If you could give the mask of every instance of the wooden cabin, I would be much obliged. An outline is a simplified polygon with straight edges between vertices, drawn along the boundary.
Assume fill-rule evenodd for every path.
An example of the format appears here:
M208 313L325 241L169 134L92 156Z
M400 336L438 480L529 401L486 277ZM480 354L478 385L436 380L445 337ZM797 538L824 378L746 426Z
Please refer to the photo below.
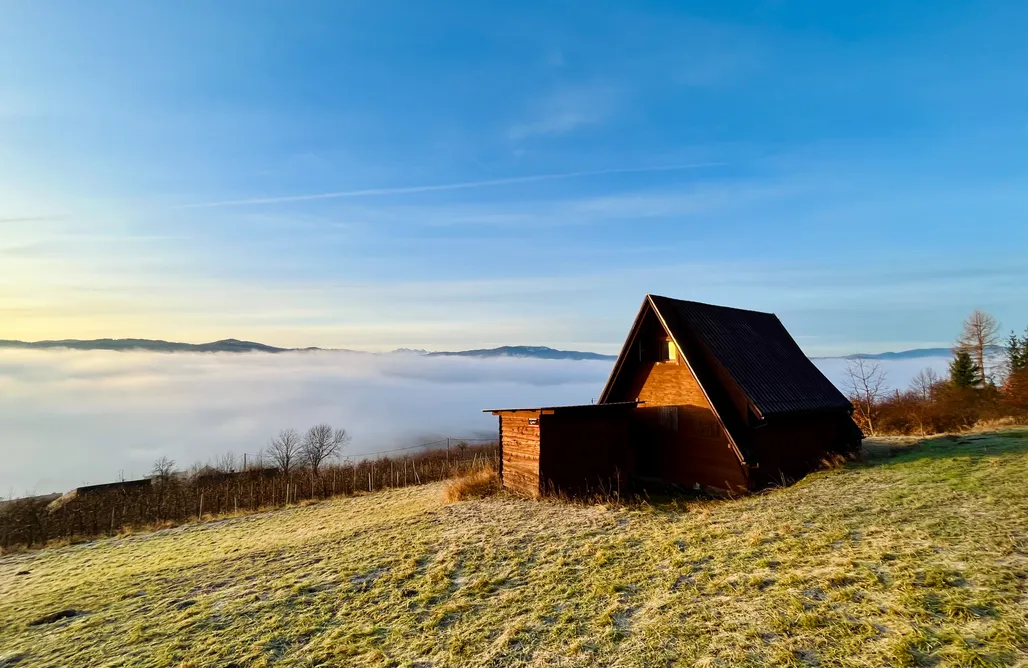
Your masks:
M616 489L634 468L629 447L632 409L638 404L634 401L614 403L517 409L491 409L487 411L499 416L499 441L501 445L501 476L505 486L535 498L546 493L575 493Z
M555 488L573 490L590 481L657 481L699 489L749 490L802 477L830 455L854 453L863 435L852 420L852 404L807 358L774 314L646 295L597 405L498 410L503 485L535 496Z
M832 453L847 454L857 451L862 435L852 419L853 405L809 360L774 314L646 295L600 398L600 403L631 401L645 402L637 412L640 430L632 446L636 451L636 476L696 487L727 489L751 489L802 477Z

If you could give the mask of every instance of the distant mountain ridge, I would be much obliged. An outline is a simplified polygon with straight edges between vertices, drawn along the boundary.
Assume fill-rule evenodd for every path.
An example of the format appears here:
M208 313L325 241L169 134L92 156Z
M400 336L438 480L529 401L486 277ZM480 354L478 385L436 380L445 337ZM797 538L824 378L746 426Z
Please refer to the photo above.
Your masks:
M97 350L120 351L142 350L157 352L263 352L274 353L283 352L292 349L280 348L255 342L227 339L207 343L195 344L146 339L105 339L83 340L72 339L29 342L13 340L0 340L0 348L47 349L61 348L79 350Z
M0 340L0 348L41 349L103 350L123 352L135 350L157 352L258 352L271 353L325 350L339 350L313 347L303 348L283 348L245 340L227 339L205 343L195 344L148 339L120 339L105 338L89 340L68 339L30 342L15 340ZM465 350L461 351L431 351L401 348L391 352L399 354L413 354L434 357L450 356L484 358L506 357L560 360L597 360L614 361L617 356L584 351L561 350L543 346L501 346L494 348ZM951 356L951 348L920 348L903 351L876 353L859 353L842 356L822 356L811 359L851 359L896 360ZM990 355L1002 354L1006 349L1002 346L992 346L987 350Z
M495 348L448 352L444 351L424 353L428 356L496 357L511 357L545 359L598 360L615 360L617 356L588 352L560 350L544 346L503 346Z
M891 360L914 359L930 357L949 357L953 355L953 348L920 348L903 351L876 353L860 353L833 357L851 360L856 359L883 360ZM986 354L991 356L1003 354L1007 350L1005 346L994 345L986 347ZM812 359L829 359L834 356L817 357Z

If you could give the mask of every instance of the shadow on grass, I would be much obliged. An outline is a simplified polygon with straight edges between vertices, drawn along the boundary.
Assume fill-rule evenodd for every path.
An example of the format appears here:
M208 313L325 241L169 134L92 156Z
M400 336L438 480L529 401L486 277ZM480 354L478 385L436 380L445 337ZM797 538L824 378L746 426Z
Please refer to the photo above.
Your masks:
M1028 428L1020 427L997 431L950 435L929 436L922 439L911 439L907 442L887 439L869 439L863 446L861 460L853 464L857 466L874 466L895 463L903 463L924 459L970 458L973 462L983 457L1004 454L1016 454L1028 452Z
M919 460L938 460L962 458L973 464L983 458L999 455L1028 453L1028 427L1021 426L986 432L929 436L923 438L911 437L868 438L862 447L860 459L840 463L841 468L855 470L871 467L907 463ZM697 490L653 478L635 478L628 483L622 493L616 497L609 495L572 495L548 496L550 500L588 505L603 503L628 507L650 506L659 510L676 511L692 502L723 501L790 487L807 476L794 479L785 478L754 491L733 493L709 489Z
M924 437L868 439L863 446L860 459L844 463L842 468L857 470L863 468L907 463L922 460L966 459L971 465L988 456L1028 454L1028 427L1021 426L994 431L930 436ZM733 498L732 494L716 494L685 489L668 484L662 488L658 485L641 494L647 502L659 508L672 508L683 502L724 500ZM802 477L798 479L784 479L780 484L772 484L756 492L760 493L788 487L800 481Z

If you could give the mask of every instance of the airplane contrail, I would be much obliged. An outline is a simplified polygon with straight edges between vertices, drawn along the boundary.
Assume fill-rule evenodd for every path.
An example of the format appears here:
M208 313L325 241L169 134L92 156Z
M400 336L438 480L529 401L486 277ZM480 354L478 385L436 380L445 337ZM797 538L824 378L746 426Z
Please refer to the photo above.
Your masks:
M624 168L544 174L476 181L431 185L354 190L302 195L241 199L182 205L173 208L184 209L224 207L269 204L327 199L365 197L469 189L524 183L618 174L678 171L725 165L722 161L653 167Z

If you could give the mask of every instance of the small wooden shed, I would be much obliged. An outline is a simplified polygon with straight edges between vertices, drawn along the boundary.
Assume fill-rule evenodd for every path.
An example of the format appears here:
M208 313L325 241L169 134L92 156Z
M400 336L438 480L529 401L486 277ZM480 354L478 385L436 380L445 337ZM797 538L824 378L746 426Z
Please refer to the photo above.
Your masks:
M625 401L600 404L486 410L499 417L499 437L501 449L501 475L504 486L534 497L545 493L607 491L617 488L634 467L630 444L631 415L639 401Z

